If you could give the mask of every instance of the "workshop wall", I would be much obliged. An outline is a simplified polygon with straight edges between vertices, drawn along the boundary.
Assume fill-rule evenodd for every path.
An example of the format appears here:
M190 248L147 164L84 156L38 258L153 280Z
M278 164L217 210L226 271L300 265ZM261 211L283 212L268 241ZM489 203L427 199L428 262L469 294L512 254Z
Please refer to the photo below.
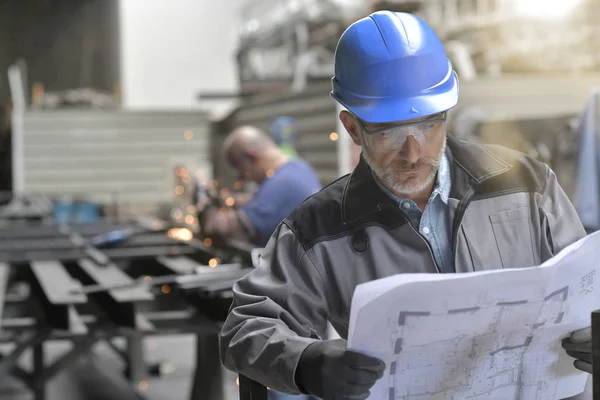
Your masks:
M119 7L121 39L121 55L122 101L125 109L191 109L204 108L215 110L228 105L232 101L202 103L196 98L200 91L235 91L238 85L235 58L237 18L240 0L215 1L207 0L121 0Z
M20 192L45 194L51 196L69 195L107 204L118 201L127 211L141 213L151 212L156 205L174 199L175 171L178 166L184 166L192 170L202 169L210 172L207 165L210 155L210 126L205 114L201 112L133 112L82 110L51 110L47 111L30 111L24 114L22 149L15 166L20 170L18 186Z

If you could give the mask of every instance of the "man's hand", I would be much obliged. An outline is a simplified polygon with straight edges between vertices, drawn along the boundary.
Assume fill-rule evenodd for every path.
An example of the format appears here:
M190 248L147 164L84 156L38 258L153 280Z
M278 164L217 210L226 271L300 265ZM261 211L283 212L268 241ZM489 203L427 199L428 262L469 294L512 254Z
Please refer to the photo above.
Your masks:
M567 354L576 359L574 363L575 368L585 372L592 373L592 342L591 327L589 327L573 332L570 337L563 340L562 343L562 347L566 350Z
M250 202L254 197L254 193L236 193L231 196L234 198L235 202L235 206L239 208L242 207Z
M233 218L224 211L214 208L208 208L204 214L202 230L204 234L211 235L215 235L226 236L231 229Z
M201 221L201 226L203 234L210 236L214 235L224 237L250 242L256 233L252 225L242 210L224 209L209 208L205 211Z
M297 369L295 379L299 387L310 394L317 396L325 400L359 400L366 399L370 394L369 390L383 375L385 368L385 363L378 359L355 352L346 349L346 341L342 339L319 341L310 345L306 348L301 357Z

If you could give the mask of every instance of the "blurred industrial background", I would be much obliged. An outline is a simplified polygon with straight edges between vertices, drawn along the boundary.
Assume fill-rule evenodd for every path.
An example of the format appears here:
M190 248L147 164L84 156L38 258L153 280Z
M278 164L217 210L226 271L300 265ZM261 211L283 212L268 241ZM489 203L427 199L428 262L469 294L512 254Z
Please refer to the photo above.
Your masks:
M233 176L220 149L226 135L237 126L251 124L273 134L282 124L295 133L289 145L314 167L324 186L352 169L359 154L336 119L340 109L329 95L336 41L350 23L376 10L408 11L424 18L440 35L461 82L459 105L449 115L449 133L464 139L507 145L551 165L570 198L577 203L582 168L595 169L598 164L583 164L581 157L585 135L599 135L597 96L600 83L600 0L110 0L0 0L0 254L0 349L0 399L146 398L150 399L237 398L235 376L222 371L214 353L214 335L229 298L223 290L183 284L180 280L143 288L126 299L112 291L73 297L66 292L73 280L98 285L128 284L152 274L187 277L198 273L197 268L251 264L249 248L240 243L219 243L203 236L194 204L195 184L208 182L221 194L225 207L234 205L232 194L253 189ZM103 233L144 231L134 240L105 251L84 244ZM98 264L107 256L115 270L93 269L80 260L77 252L84 252ZM110 328L102 327L104 338L82 346L101 319L98 315L108 316ZM145 319L153 334L142 340L138 318ZM196 318L205 318L202 332L189 331ZM211 395L203 394L207 385L220 386ZM88 299L102 310L88 311ZM46 266L50 252L55 259L52 268ZM174 253L186 261L169 262ZM40 310L31 312L30 299Z

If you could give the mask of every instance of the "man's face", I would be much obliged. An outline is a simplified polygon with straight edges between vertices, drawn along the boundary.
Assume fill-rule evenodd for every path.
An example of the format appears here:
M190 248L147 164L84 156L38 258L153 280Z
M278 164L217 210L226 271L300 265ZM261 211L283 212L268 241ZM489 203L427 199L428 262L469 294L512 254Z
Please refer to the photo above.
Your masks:
M255 158L245 152L239 152L236 154L229 153L228 157L228 161L231 168L236 171L237 179L245 181L252 181L260 184L264 178L264 174Z
M364 159L378 178L391 189L400 194L411 195L422 191L430 186L435 179L439 165L444 153L446 144L445 123L445 114L438 114L428 117L398 123L378 124L364 123L353 117L353 121L341 119L356 143L362 146ZM353 123L347 126L347 121Z

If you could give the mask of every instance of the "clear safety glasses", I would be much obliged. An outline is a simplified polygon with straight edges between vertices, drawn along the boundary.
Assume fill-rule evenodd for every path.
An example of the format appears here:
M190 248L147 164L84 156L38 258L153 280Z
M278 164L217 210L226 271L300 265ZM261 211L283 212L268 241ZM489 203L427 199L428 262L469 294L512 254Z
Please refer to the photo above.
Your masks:
M426 143L428 136L439 130L446 121L447 112L444 113L432 119L384 127L384 128L372 130L367 129L359 119L356 119L358 125L365 133L364 137L365 143L372 150L376 152L387 152L395 150L400 150L404 145L409 136L413 136L416 141L421 145Z

